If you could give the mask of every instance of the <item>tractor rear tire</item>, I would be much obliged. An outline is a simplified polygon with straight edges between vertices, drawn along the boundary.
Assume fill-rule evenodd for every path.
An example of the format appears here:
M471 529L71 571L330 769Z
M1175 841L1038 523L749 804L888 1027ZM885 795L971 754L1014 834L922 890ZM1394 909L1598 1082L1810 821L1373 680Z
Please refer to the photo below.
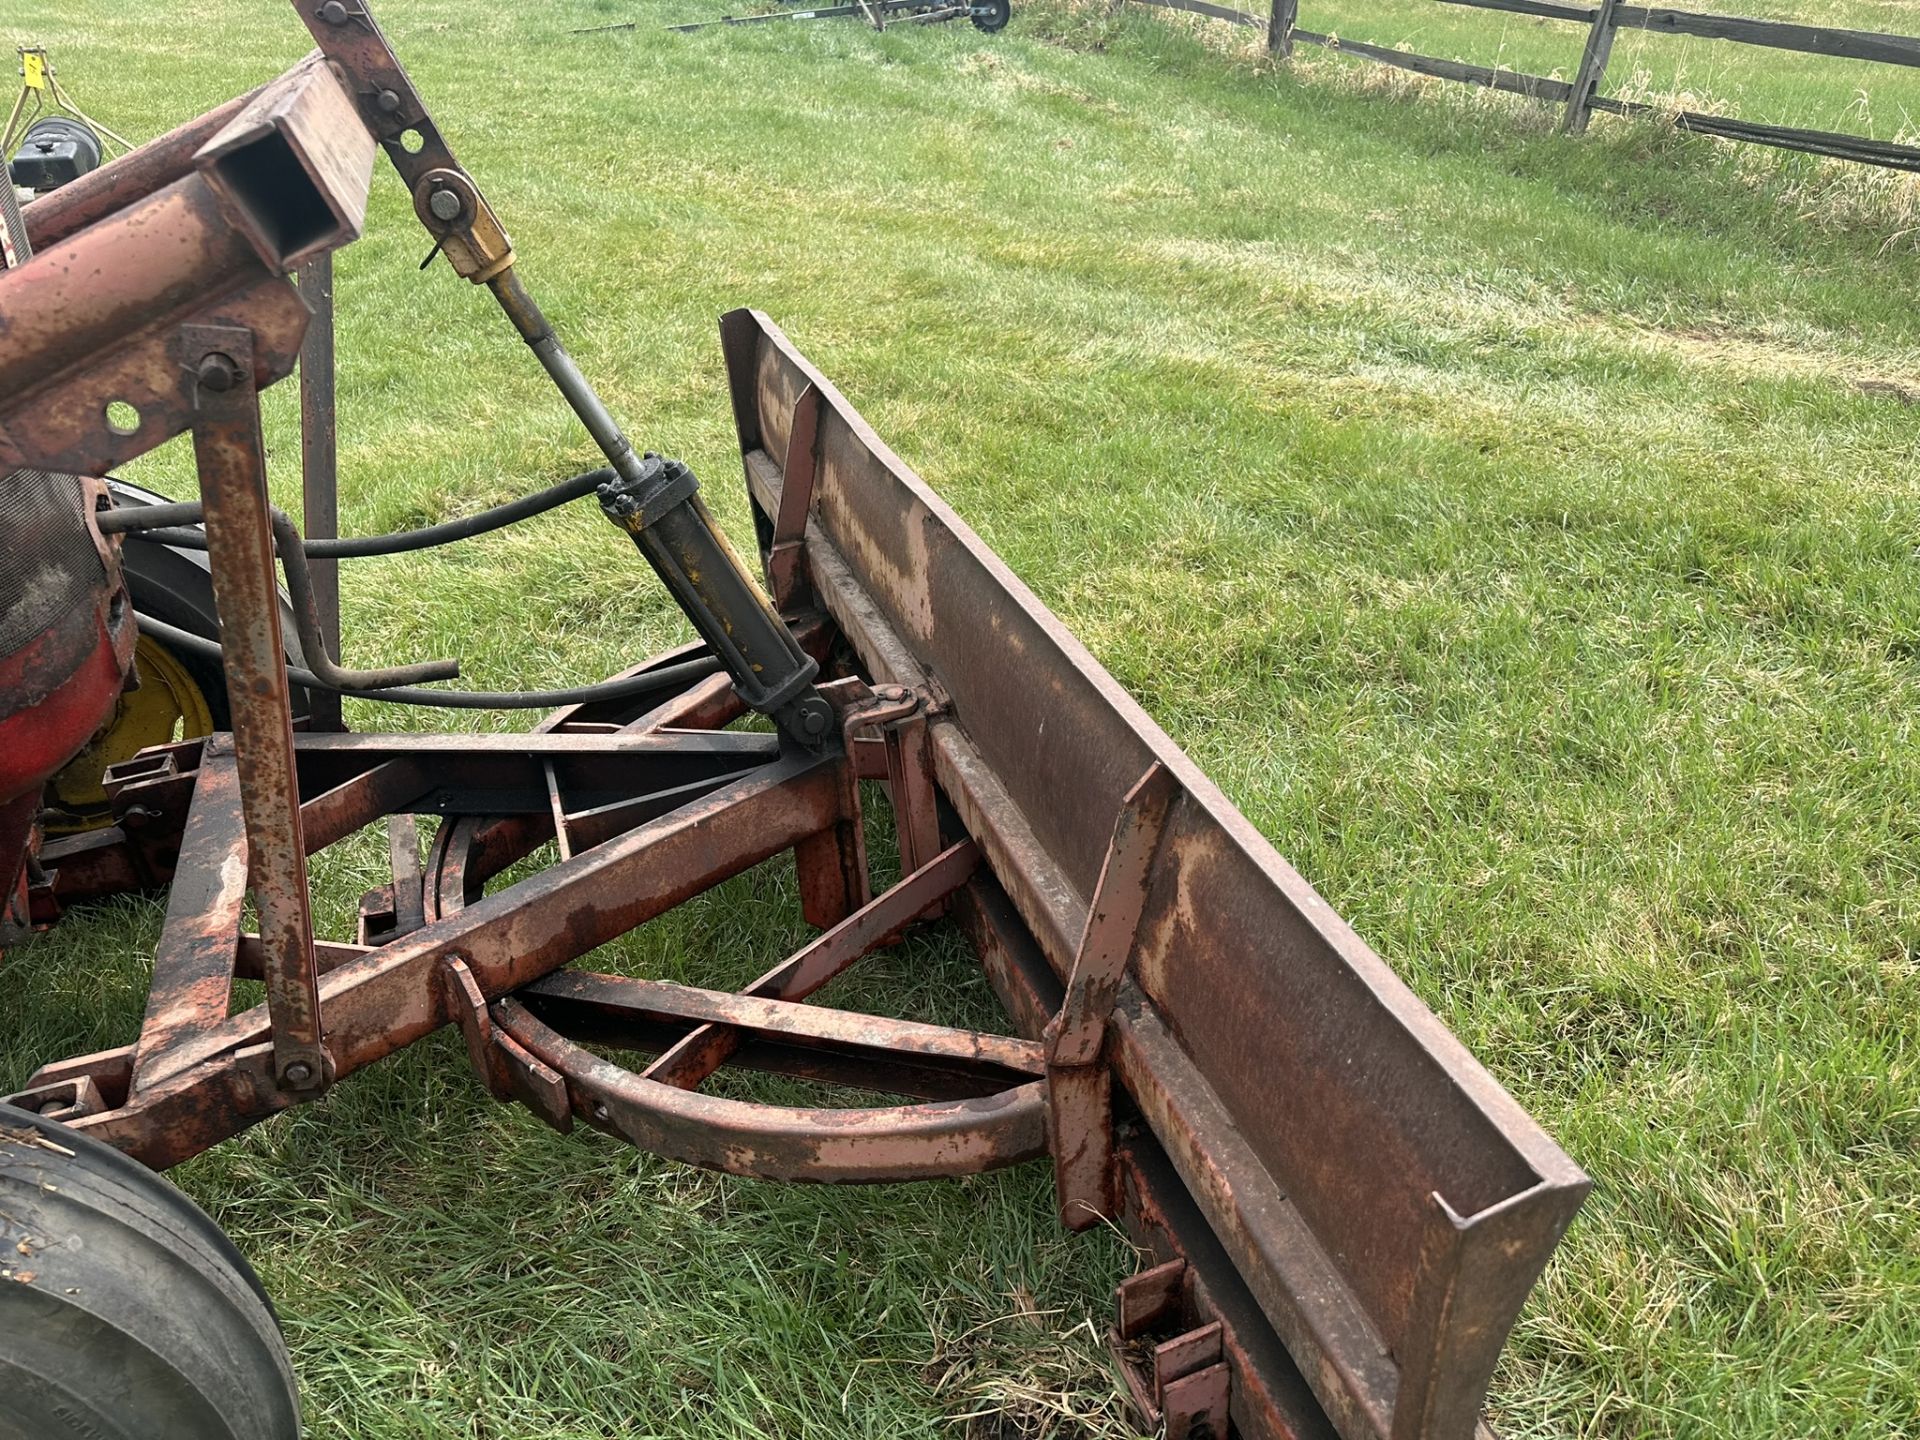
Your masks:
M293 1374L271 1304L247 1262L210 1218L169 1182L110 1147L24 1109L0 1107L0 1440L298 1440L300 1417Z

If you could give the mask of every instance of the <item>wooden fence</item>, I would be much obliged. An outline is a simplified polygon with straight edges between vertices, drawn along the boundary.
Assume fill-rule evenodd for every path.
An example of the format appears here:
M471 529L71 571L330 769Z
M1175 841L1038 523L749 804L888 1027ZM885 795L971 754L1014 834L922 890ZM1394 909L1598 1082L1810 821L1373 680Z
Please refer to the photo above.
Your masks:
M1298 0L1273 0L1266 19L1210 0L1135 0L1141 3L1198 14L1265 31L1269 53L1288 57L1296 43L1313 44L1415 72L1486 87L1564 106L1563 129L1573 134L1584 130L1593 111L1626 115L1657 112L1659 107L1600 94L1615 34L1621 27L1700 37L1831 57L1920 68L1920 38L1692 12L1606 0L1590 5L1553 0L1440 0L1436 1L1587 25L1586 46L1572 82L1434 57L1303 30L1296 26ZM1920 148L1860 136L1758 123L1692 111L1671 113L1672 123L1691 132L1920 173Z

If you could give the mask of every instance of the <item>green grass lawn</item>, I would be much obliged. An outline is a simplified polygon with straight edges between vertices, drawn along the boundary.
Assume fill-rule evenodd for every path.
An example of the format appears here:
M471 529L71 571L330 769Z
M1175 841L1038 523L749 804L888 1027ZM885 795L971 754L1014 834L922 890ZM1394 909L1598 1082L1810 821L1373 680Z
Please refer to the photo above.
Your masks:
M1531 1437L1920 1437L1920 880L1919 257L1904 231L1913 183L1605 120L1568 142L1543 111L1321 55L1283 72L1156 14L1032 7L995 39L960 25L877 36L848 22L667 36L653 22L720 13L721 0L568 0L540 6L386 0L385 27L516 238L528 281L638 442L688 458L736 534L746 525L713 321L742 302L766 308L1597 1179L1597 1190L1515 1332L1491 1404L1504 1434ZM278 1298L318 1440L1129 1435L1094 1335L1128 1257L1116 1240L1059 1233L1044 1166L956 1184L847 1193L737 1182L690 1171L490 1105L444 1035L173 1173L238 1238ZM377 175L370 236L340 257L344 525L359 534L474 510L594 461L491 302L436 265L390 174ZM475 544L348 571L347 660L459 654L476 686L592 678L685 633L627 542L584 506ZM73 93L121 131L148 136L292 63L307 41L274 0L67 0L0 26L0 40L44 39ZM79 917L9 958L4 1082L48 1057L131 1038L160 909L125 901ZM613 961L726 987L799 941L789 870L768 866L630 939ZM987 1013L952 946L923 940L881 960L848 1000L904 993L912 1013L969 1021ZM327 853L317 900L337 935L382 861L380 846ZM1463 28L1457 49L1364 0L1338 0L1380 40L1503 59ZM1753 83L1791 100L1824 63L1745 51ZM290 386L269 398L281 498L298 484ZM1824 5L1821 19L1909 30L1912 4ZM522 723L359 707L359 727ZM176 494L192 479L179 445L130 472ZM565 29L638 15L640 31L573 39ZM1446 8L1444 22L1498 36L1499 18Z

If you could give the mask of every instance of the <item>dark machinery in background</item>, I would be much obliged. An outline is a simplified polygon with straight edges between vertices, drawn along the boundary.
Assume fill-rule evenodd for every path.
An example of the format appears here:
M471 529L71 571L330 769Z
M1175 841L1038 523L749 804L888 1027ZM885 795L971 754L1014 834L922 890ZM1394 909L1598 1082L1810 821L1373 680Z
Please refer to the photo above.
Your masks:
M799 8L799 0L781 0L793 8L749 15L722 17L714 20L686 23L662 27L670 31L685 33L713 27L859 17L877 31L884 31L892 24L932 24L967 18L977 30L991 34L1004 29L1011 18L1011 0L851 0L847 3ZM569 33L590 34L639 29L638 21L579 28Z
M1145 1423L1181 1440L1469 1440L1511 1323L1589 1187L1584 1175L763 314L734 310L720 332L765 589L718 533L688 467L631 445L528 292L504 229L358 0L296 0L319 49L281 77L17 208L5 188L8 264L0 273L0 517L13 563L0 570L0 877L21 927L116 893L166 893L142 1025L127 1044L45 1063L0 1111L0 1440L68 1433L113 1440L281 1440L298 1432L293 1378L265 1294L220 1232L155 1174L446 1025L458 1027L477 1083L564 1131L585 1125L684 1162L767 1179L841 1183L939 1179L1050 1156L1064 1226L1122 1225L1150 1262L1116 1291L1115 1357ZM402 535L336 539L331 252L360 234L377 150L405 183L437 257L494 297L599 451L602 466L495 510ZM338 657L338 563L459 540L591 495L669 589L700 638L590 686L514 694L450 690L451 660L352 668ZM750 867L790 854L812 941L740 993L583 970L572 962ZM916 925L958 928L1017 1033L976 1033L808 1004L821 987ZM210 734L173 736L101 771L102 812L58 780L131 695L176 683L135 634L190 671ZM352 937L315 932L308 857L371 826L384 826L392 879L364 896ZM345 694L396 704L548 710L529 734L348 733L338 707ZM258 394L300 370L305 530L268 503ZM794 1075L898 1103L789 1108L702 1089L724 1067ZM175 503L93 479L183 434L192 438L199 498ZM211 580L216 630L145 605L133 580L182 563ZM874 893L865 808L877 786L902 878ZM263 981L264 1002L233 1012L234 979ZM636 1071L602 1051L650 1055Z
M121 692L104 726L47 781L39 823L44 836L65 836L113 824L112 804L105 790L106 770L151 746L200 738L231 725L225 678L217 653L218 621L213 584L203 536L187 532L169 542L163 537L123 547L118 554L121 577L134 612L190 638L168 642L153 624L135 638L133 673L138 682ZM114 477L104 483L115 510L170 504L166 498ZM305 657L291 603L283 591L280 597L282 635L290 666L304 669ZM305 722L313 701L308 688L297 684L291 689L296 724Z
M103 156L98 135L85 123L62 116L46 116L27 124L18 150L9 161L10 178L16 187L42 194L74 180L98 167ZM12 148L0 143L0 151Z
M132 144L83 112L62 87L52 60L44 46L22 45L17 50L21 83L6 123L0 127L0 156L7 156L11 182L20 189L43 194L94 171L107 155L130 151Z

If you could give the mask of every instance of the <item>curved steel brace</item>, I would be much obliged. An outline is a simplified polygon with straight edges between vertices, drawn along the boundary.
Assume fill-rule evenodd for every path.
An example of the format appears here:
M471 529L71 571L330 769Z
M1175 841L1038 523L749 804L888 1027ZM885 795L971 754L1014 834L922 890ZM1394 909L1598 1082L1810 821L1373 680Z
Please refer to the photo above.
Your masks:
M870 1183L954 1177L1003 1167L1045 1154L1045 1084L1037 1081L977 1099L865 1109L815 1109L775 1106L717 1097L646 1080L569 1041L510 998L493 1005L494 1023L534 1056L565 1078L576 1116L643 1149L686 1163L748 1177L792 1181Z

